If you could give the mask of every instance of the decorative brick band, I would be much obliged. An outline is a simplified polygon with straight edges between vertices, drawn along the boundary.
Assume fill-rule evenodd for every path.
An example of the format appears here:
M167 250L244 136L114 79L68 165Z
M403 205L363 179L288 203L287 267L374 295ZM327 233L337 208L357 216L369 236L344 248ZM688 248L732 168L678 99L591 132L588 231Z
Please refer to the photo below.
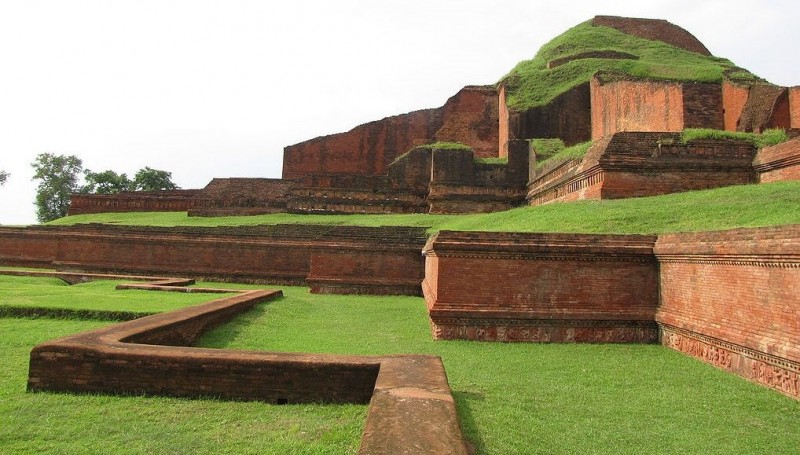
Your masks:
M51 391L180 396L211 396L237 400L253 400L281 403L315 402L370 403L359 454L431 453L468 454L460 427L456 409L440 357L423 355L368 356L318 355L225 350L185 347L191 344L208 328L221 324L258 303L281 296L281 291L256 290L167 313L158 314L42 343L31 351L28 385L29 391ZM130 286L160 290L163 284Z
M696 358L717 367L740 376L751 381L768 387L794 398L800 398L800 363L783 358L774 356L752 349L687 330L682 329L667 324L659 323L662 343L665 346Z

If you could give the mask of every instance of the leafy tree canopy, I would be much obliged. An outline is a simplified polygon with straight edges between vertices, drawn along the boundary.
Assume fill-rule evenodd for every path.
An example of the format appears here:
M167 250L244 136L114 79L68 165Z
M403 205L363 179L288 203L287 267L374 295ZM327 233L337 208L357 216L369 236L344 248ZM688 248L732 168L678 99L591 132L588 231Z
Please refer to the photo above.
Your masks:
M144 191L173 190L180 188L176 184L171 181L172 175L173 173L161 170L153 169L149 167L145 167L137 172L134 177L133 182L135 190Z
M9 175L7 172L0 170L0 185L6 184L5 183Z
M134 182L128 178L126 173L118 174L114 171L110 170L99 172L93 172L87 169L84 173L85 184L80 190L81 193L112 194L116 194L123 191L129 191L134 190Z
M58 155L50 153L43 153L38 155L32 165L35 172L32 180L40 180L36 194L35 203L37 210L37 217L40 222L45 222L65 216L69 207L70 194L77 192L79 176L82 170L82 161L74 155Z

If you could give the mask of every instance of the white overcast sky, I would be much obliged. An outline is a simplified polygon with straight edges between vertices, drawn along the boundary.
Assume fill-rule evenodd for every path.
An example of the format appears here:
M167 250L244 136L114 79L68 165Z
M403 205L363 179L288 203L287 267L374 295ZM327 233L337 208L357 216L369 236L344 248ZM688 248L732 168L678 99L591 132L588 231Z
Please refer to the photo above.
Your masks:
M796 26L800 5L796 0L642 1L493 1L452 0L314 1L160 0L154 1L0 0L0 168L12 174L0 191L0 224L35 223L32 162L38 153L76 154L88 169L132 173L145 166L172 171L174 181L183 188L202 188L212 177L280 177L283 147L318 136L344 131L365 122L418 109L439 106L466 84L493 84L520 60L532 58L541 45L570 27L599 14L667 19L689 30L716 55L724 57L779 85L800 85L800 27Z

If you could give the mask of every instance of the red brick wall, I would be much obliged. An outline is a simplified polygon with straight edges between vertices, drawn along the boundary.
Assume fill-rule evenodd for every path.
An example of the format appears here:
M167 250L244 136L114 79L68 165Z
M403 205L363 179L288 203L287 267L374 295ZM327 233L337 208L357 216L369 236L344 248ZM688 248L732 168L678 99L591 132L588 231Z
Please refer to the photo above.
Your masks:
M614 28L624 33L651 40L661 41L676 47L705 55L711 55L707 48L695 37L690 33L684 29L665 20L621 17L615 16L597 16L592 19L592 25L597 26L604 26Z
M683 93L681 85L677 83L634 81L625 80L603 83L596 77L591 80L591 123L592 129L591 138L595 140L621 131L656 131L675 132L684 130L684 116Z
M687 234L661 235L656 244L655 253L660 263L661 302L656 318L664 331L664 344L749 379L771 387L791 396L800 397L800 346L797 342L800 337L800 266L800 225L781 227Z
M510 136L510 112L506 103L506 88L504 85L499 88L498 96L499 110L499 130L498 135L499 139L498 144L500 157L506 157L508 152L507 144L509 140L516 139L516 138Z
M595 342L654 341L657 336L652 322L657 304L657 267L651 252L655 237L639 236L606 236L547 234L518 234L442 231L426 244L426 275L423 287L436 338L445 339L476 339L506 341L572 341Z
M162 228L97 226L93 227L82 226L58 228L0 228L0 261L7 264L33 264L102 271L126 271L150 274L175 274L235 281L248 281L299 284L306 283L314 255L324 254L327 261L335 262L338 254L345 262L357 253L369 266L353 269L330 269L325 278L338 280L341 285L351 284L361 293L384 294L396 287L418 295L422 260L418 253L426 241L423 230L414 228L343 228L318 226L289 225L233 228Z
M68 215L74 215L88 213L123 212L172 211L186 211L191 208L199 194L199 190L177 190L173 191L125 192L113 195L87 194L74 194L70 196L70 205Z
M684 128L699 128L724 129L724 113L722 89L720 84L687 82L682 84L683 96L684 122Z
M800 129L800 86L789 87L789 98L790 120L790 128L796 129Z
M499 128L497 91L492 87L469 86L464 88L448 100L442 109L442 117L443 123L434 136L434 141L453 142L461 142L470 146L477 157L498 157L498 128ZM401 151L402 154L408 151L410 147Z
M589 84L585 83L573 88L561 94L547 105L530 109L524 112L514 112L509 127L513 130L509 132L510 139L539 138L560 138L568 145L572 145L589 140L591 136L591 116L590 109L591 101Z
M302 178L308 174L318 173L379 175L384 173L394 159L416 146L440 140L460 142L472 146L478 156L497 156L498 129L497 92L492 88L467 86L449 99L441 108L422 110L387 118L358 126L349 132L320 137L284 148L283 178L288 179Z
M759 151L753 163L759 182L764 183L777 181L794 180L800 180L800 136L784 143L769 147L765 147Z
M738 123L749 95L749 87L738 85L724 80L722 86L722 90L724 114L724 129L727 131L737 131Z

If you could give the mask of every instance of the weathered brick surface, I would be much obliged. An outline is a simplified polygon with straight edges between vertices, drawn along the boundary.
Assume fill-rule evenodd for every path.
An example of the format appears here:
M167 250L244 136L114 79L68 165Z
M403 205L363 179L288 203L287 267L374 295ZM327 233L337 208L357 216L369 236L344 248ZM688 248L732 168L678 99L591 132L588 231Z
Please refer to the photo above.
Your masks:
M699 128L724 129L725 126L722 88L720 84L687 82L682 84L684 117L684 128Z
M508 112L508 120L504 121L508 131L507 135L508 140L532 138L561 138L568 146L589 140L591 136L590 91L588 82L566 91L544 106L533 108L522 112L514 111Z
M789 127L788 106L788 95L787 88L770 85L758 84L750 87L749 95L737 125L737 131L752 132L759 133L769 128L781 127L785 128Z
M758 181L762 183L790 180L800 180L800 137L797 137L787 142L764 148L759 151L753 163L754 169L758 176Z
M285 211L289 192L293 185L292 181L277 179L255 178L214 178L200 193L192 206L188 211L189 216L253 215L281 211Z
M800 398L800 322L800 225L688 234L661 235L656 243L655 252L660 264L661 301L656 318L663 331L662 342L668 346L796 398Z
M727 131L737 131L738 124L749 95L749 86L745 86L733 83L725 80L722 85L722 91L724 114L724 129Z
M604 83L597 76L591 79L591 139L596 140L617 132L648 131L658 131L675 132L684 130L684 112L682 87L680 83L661 82L638 80L621 80Z
M329 268L325 277L358 286L360 293L386 293L388 289L402 288L411 291L408 283L421 279L422 261L419 252L425 241L424 230L414 228L370 228L294 225L218 228L186 228L122 227L95 225L58 227L0 228L0 260L5 264L51 266L93 271L121 271L151 274L176 274L227 280L303 284L308 280L314 255L324 255L325 260L335 261L338 256L345 262L354 253L371 265L355 270L340 268L341 275L335 275L336 267ZM388 270L400 263L409 265L398 270ZM415 295L420 292L417 284Z
M200 190L176 190L172 191L148 191L124 192L113 195L87 194L71 194L68 215L73 215L91 213L120 212L175 211L186 211L194 205L195 201L200 195Z
M789 127L793 129L800 129L800 86L796 86L788 88L789 94L788 98L789 102L790 118L790 123Z
M658 336L653 321L658 300L657 267L652 251L655 236L609 236L553 234L520 234L442 231L430 240L425 248L426 274L423 289L436 338L511 341L577 342L654 342ZM502 279L485 279L485 270Z
M624 33L651 40L661 41L676 47L709 56L711 55L707 48L695 37L690 33L684 29L665 20L621 17L615 16L595 16L592 20L592 25L597 26L604 26L614 28Z
M679 144L679 134L671 133L617 133L594 143L582 160L570 160L550 166L538 172L534 181L529 184L527 199L532 206L557 201L570 201L584 199L610 199L647 196L749 183L754 180L752 162L756 152L753 146L745 142L700 140L687 144Z
M394 159L414 147L439 140L461 142L472 146L478 156L497 156L497 94L493 88L468 86L452 97L440 108L417 111L361 125L348 132L320 137L287 147L284 151L283 178L288 179L302 178L310 174L359 174L378 175L383 174Z

